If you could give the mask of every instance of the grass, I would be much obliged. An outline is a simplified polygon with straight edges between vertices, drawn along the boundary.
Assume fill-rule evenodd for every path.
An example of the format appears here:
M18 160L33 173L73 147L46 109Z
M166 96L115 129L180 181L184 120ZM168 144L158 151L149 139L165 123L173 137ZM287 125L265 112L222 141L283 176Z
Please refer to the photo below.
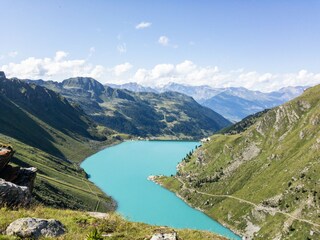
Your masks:
M126 239L126 240L130 239L135 240L150 239L153 233L160 231L172 231L172 228L164 227L152 226L142 223L130 222L124 219L116 213L109 213L107 218L103 219L99 219L92 217L85 212L69 210L62 210L40 206L35 206L30 209L21 209L14 211L4 208L0 209L0 232L3 232L10 223L19 218L28 217L32 217L50 219L52 218L61 221L67 229L67 233L58 238L59 239L73 240L76 239L86 239L86 236L96 229L103 234L111 234L107 239L117 240ZM191 230L175 230L180 238L186 240L201 240L212 239L221 240L226 239L208 232ZM17 238L0 235L0 239L12 240Z
M110 197L106 196L102 191L91 182L87 180L85 172L76 164L52 155L41 150L4 135L0 135L0 142L10 143L16 152L11 163L26 167L32 166L37 168L38 172L33 193L35 202L60 208L83 209L94 211L95 210L105 211L112 209L113 201Z
M202 196L195 192L191 193L181 189L181 185L173 178L160 178L159 180L166 188L181 195L191 205L203 209L208 215L221 222L226 224L236 231L245 235L249 235L247 227L252 223L260 229L253 235L255 239L269 239L279 237L283 239L320 239L319 227L279 214L272 215L270 211L273 208L320 225L320 189L319 185L320 161L320 85L306 91L302 96L279 107L271 110L261 115L251 123L244 123L245 129L230 135L217 134L211 137L211 141L202 145L195 153L190 160L181 164L178 176L190 187L195 190L212 194L230 195L244 199L258 205L267 207L269 210L259 210L251 205L227 198ZM279 201L272 203L274 197L279 197ZM251 149L259 149L256 153Z

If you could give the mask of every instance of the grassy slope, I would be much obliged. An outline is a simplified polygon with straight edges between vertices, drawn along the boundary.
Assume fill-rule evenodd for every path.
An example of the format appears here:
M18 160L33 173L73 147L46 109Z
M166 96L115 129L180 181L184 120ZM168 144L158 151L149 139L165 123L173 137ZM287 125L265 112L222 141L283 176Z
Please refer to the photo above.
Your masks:
M111 202L113 201L87 180L85 178L85 173L78 167L78 163L86 157L94 153L101 144L108 145L116 140L111 137L105 141L101 141L101 134L98 132L105 132L106 130L97 127L81 110L74 107L67 101L59 95L47 89L17 80L9 80L1 77L0 82L1 99L0 116L0 142L11 144L16 152L14 156L13 162L18 165L23 166L33 166L38 168L38 175L36 182L34 191L35 195L35 200L47 205L63 208L83 209L94 210L94 209L105 210L110 209ZM99 195L100 202L96 196Z
M214 135L210 141L197 150L190 160L181 164L179 173L181 181L186 182L186 186L197 191L191 191L181 188L182 184L175 178L163 178L159 180L168 188L184 197L190 204L203 209L206 213L219 221L224 223L241 233L259 239L270 239L274 238L289 239L320 239L320 186L319 182L320 158L320 85L308 90L300 97L264 114L251 126L244 132L233 135ZM220 195L229 195L249 201L257 206L224 196L209 196L198 192ZM285 214L304 220L310 221L312 224L292 218ZM252 233L252 226L256 226L256 234Z
M0 142L9 143L13 146L16 152L11 163L26 167L32 166L37 168L38 172L35 184L34 193L34 201L40 203L53 207L77 209L96 210L105 211L111 208L113 201L93 184L85 178L85 174L82 169L79 168L78 165L47 153L37 148L28 145L10 137L0 134ZM93 153L92 148L84 154ZM74 145L78 147L84 147L80 145ZM79 156L81 155L81 150Z
M167 227L162 228L141 223L128 222L118 215L114 213L110 213L106 219L96 219L83 212L68 210L60 210L43 207L35 207L28 210L21 209L18 211L12 211L4 208L0 210L0 232L5 230L8 225L17 218L28 217L49 218L53 218L61 221L65 225L68 230L66 234L58 238L61 239L71 240L78 239L86 239L86 235L96 227L102 234L110 234L112 235L106 239L115 240L135 240L150 239L153 233L159 231L159 229L169 231L173 230ZM191 230L176 230L180 239L187 240L221 240L225 238L207 232ZM5 240L11 240L15 239L14 237L4 236L0 235L0 239Z

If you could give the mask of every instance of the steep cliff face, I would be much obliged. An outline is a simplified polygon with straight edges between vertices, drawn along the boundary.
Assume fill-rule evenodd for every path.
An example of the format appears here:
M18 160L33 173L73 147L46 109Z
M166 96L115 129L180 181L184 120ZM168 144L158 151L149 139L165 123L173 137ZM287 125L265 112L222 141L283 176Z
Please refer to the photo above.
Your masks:
M206 143L196 151L190 161L180 163L179 178L193 191L172 187L177 180L173 179L166 179L166 186L178 192L192 204L205 210L205 212L222 222L227 224L244 235L256 239L318 239L320 227L320 203L319 188L320 157L320 85L305 91L303 95L285 104L266 112L256 119L242 130L237 131L233 134L212 136L210 142Z

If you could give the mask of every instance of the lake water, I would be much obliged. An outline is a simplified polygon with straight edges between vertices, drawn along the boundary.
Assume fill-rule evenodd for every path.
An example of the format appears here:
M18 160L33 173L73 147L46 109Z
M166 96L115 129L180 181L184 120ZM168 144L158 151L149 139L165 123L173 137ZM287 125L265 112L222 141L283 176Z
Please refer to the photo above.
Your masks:
M106 193L114 198L118 203L118 207L117 211L131 221L142 222L155 225L162 225L177 228L188 228L202 230L207 230L227 237L231 239L242 239L231 231L201 212L190 207L184 202L171 192L148 180L147 177L151 175L170 175L176 173L176 165L185 157L187 153L194 149L198 142L166 141L128 141L101 151L86 159L81 165L90 176L90 179Z

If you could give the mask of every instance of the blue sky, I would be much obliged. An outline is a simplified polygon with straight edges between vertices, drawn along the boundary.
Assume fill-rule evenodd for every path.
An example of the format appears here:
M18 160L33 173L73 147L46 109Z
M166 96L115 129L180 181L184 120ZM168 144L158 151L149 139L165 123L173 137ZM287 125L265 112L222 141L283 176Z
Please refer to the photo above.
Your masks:
M195 1L170 0L136 1L131 0L105 1L90 0L64 1L33 1L1 0L0 28L2 32L0 48L0 67L11 77L54 79L58 80L77 75L93 76L102 82L126 82L133 81L150 86L164 84L173 81L194 85L207 84L215 87L230 86L244 86L249 88L271 90L288 85L312 85L320 82L319 68L320 58L320 1L273 0L267 1L250 0L224 1L205 0ZM136 28L139 24L145 28Z

